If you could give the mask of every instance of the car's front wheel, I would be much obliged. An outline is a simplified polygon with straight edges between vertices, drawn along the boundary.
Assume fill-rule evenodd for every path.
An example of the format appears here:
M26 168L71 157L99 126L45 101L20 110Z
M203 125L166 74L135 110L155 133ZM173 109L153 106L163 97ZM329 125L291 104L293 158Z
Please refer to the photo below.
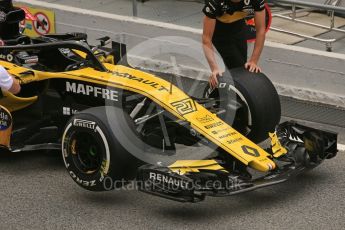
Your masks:
M87 190L96 191L104 191L119 187L125 184L127 180L135 177L137 167L139 166L139 161L131 155L115 136L114 131L121 135L122 130L119 123L116 119L109 121L106 115L106 107L96 107L81 112L73 116L68 122L63 135L62 144L62 153L64 162L69 174L76 183ZM118 108L112 108L112 111L121 116L129 116Z

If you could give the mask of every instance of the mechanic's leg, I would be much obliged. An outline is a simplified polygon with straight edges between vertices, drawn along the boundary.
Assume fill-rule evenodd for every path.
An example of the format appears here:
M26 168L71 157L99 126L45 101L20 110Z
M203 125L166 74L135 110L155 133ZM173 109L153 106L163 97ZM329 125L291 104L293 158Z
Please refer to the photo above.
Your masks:
M241 58L239 58L241 61L242 66L244 66L248 59L248 45L247 41L244 36L237 39L236 40L236 44L238 48Z
M245 41L244 43L242 39L230 39L232 40L222 41L214 41L214 45L219 53L222 57L224 63L228 69L231 69L244 66L247 60L247 44Z

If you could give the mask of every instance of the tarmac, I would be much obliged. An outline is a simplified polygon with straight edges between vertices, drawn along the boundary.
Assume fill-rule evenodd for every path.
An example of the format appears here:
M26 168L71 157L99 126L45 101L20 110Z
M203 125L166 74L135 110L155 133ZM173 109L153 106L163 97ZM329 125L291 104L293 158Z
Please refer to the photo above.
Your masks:
M81 188L71 179L63 165L60 152L27 152L23 153L0 154L0 200L1 204L0 213L0 229L16 230L65 229L114 229L118 230L123 229L143 230L150 229L239 229L275 229L279 230L300 229L327 229L340 230L345 228L345 221L343 217L345 185L344 175L345 169L345 163L344 152L339 152L337 157L325 162L317 168L282 184L236 196L219 198L207 198L204 202L195 204L179 203L148 195L131 189L101 193L90 192Z

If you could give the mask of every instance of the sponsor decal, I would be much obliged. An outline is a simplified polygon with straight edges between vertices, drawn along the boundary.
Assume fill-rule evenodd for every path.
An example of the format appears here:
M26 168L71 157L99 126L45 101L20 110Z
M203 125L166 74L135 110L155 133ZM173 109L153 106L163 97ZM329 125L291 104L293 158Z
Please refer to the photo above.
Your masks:
M91 121L80 119L74 119L73 124L74 126L79 127L86 128L90 129L95 130L96 124L96 123Z
M69 171L70 176L74 179L77 183L87 187L91 187L96 186L96 180L88 181L83 180L78 177L73 171Z
M163 91L170 92L169 89L161 85L160 84L153 81L148 80L143 78L137 77L127 73L122 73L114 71L113 73L115 76L124 78L135 81L142 83L146 85L148 85L155 89L157 89L159 91Z
M243 147L242 145L242 149L245 154L256 157L259 157L260 155L257 149L254 148L249 146L244 145Z
M225 129L221 129L212 131L212 133L216 135L217 134L224 133L222 132L227 132L231 129L229 128L223 128ZM231 135L235 135L236 133L237 132L232 132Z
M246 12L248 15L253 17L255 13L255 10L251 8L246 8L248 9L243 9L243 12Z
M8 62L12 62L14 58L13 57L11 54L8 54L6 57L6 58Z
M38 63L38 57L31 57L27 59L25 59L24 63L27 64L34 64Z
M197 118L195 119L197 120L201 123L206 123L214 121L214 118L210 117L212 116L207 115L206 116Z
M225 134L218 137L219 139L223 139L227 137L230 137L232 135L229 133L227 134Z
M184 180L173 177L167 175L159 174L161 173L150 172L149 175L149 180L151 180L153 182L157 182L165 184L169 186L173 186L178 187L184 189L188 189L188 182Z
M12 125L12 121L11 116L8 112L0 107L0 131L2 131L6 130Z
M229 144L233 144L243 140L242 138L235 138L237 139L229 140L226 142Z
M71 50L68 48L59 48L59 50L62 54L67 55L71 53Z
M73 109L69 107L63 107L63 115L69 116L72 115L76 114L78 111L78 110Z
M183 116L184 115L197 111L195 101L189 98L186 99L182 100L171 103L172 106L175 107L175 108L179 114Z
M67 81L66 84L66 91L69 92L76 94L79 94L87 96L92 96L96 98L102 98L106 100L117 101L118 101L118 91L112 90L105 88L97 87L83 84L79 83L80 84L74 83L72 83Z
M14 58L13 59L13 55L11 54L3 55L5 54L0 54L0 59L7 60L8 62L12 62Z
M203 126L207 129L209 129L214 128L220 126L224 124L224 123L220 121L206 126Z

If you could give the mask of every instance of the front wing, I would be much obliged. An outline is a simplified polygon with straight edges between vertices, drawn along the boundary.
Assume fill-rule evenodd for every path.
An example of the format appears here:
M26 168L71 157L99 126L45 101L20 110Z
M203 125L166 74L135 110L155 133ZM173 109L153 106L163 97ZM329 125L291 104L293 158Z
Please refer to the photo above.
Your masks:
M290 178L309 170L321 164L323 160L333 158L337 153L337 134L331 132L323 131L311 128L291 122L287 122L278 126L276 133L280 142L272 141L272 147L271 158L277 165L276 169L263 176L257 176L253 175L254 179L241 177L240 175L227 170L222 166L222 162L214 160L184 161L179 161L168 167L159 167L151 165L145 165L139 169L137 178L139 190L143 192L169 199L182 202L198 202L204 200L206 196L230 196L285 182ZM283 149L288 150L283 154L277 154Z

